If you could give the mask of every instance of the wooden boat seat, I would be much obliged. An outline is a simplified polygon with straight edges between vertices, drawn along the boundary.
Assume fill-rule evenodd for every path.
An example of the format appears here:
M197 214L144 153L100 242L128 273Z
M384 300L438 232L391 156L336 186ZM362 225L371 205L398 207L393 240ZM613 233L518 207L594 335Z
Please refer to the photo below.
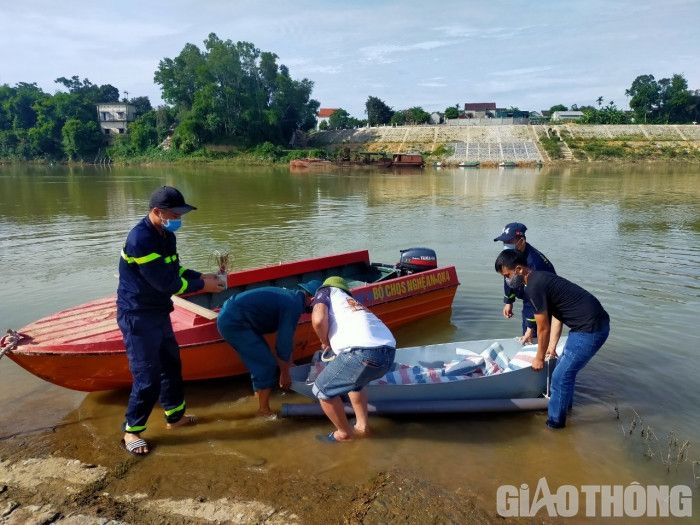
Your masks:
M187 300L181 297L173 295L171 298L174 304L174 305L187 310L207 319L212 320L216 319L218 316L218 312L216 312Z

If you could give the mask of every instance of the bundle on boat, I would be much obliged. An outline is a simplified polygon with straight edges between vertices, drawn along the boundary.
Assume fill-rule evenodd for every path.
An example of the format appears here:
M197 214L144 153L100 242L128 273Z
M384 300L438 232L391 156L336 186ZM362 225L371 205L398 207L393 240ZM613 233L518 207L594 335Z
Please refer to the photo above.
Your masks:
M383 377L370 383L367 387L370 412L388 414L432 412L470 412L536 410L546 408L548 383L556 361L548 361L543 371L534 371L531 366L537 350L536 344L523 346L515 339L499 339L457 342L397 349L395 362L391 370ZM313 382L325 365L316 354L310 363L292 368L292 390L313 399L312 388ZM286 404L282 407L282 416L314 416L322 414L318 403ZM562 351L566 338L562 336L557 351Z

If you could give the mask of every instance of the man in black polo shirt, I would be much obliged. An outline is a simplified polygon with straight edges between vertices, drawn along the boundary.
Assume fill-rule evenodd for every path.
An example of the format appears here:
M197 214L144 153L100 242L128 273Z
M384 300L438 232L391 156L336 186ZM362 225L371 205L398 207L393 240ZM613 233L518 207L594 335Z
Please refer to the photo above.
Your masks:
M562 323L569 327L570 331L562 354L552 375L547 425L552 428L564 428L567 411L573 399L576 375L605 343L609 333L609 316L595 297L579 286L557 275L547 272L533 270L527 266L527 260L523 253L508 249L501 252L495 262L495 268L513 288L524 285L525 297L534 307L538 336L538 350L531 366L537 371L543 368L545 358L556 357L556 347L562 332Z

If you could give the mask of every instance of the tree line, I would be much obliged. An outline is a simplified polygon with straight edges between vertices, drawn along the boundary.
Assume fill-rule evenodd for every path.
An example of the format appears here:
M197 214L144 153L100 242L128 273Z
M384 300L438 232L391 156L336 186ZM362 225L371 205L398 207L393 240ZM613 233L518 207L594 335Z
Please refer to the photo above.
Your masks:
M175 58L162 58L154 75L154 82L160 86L165 105L153 109L147 97L121 98L137 107L137 119L129 124L129 133L117 136L108 151L111 156L128 157L155 151L166 137L172 137L171 146L177 153L190 154L209 144L226 144L246 148L266 143L285 145L295 130L311 130L315 125L319 102L311 98L314 83L307 79L295 80L285 65L279 64L277 54L258 50L252 43L223 40L212 32L204 42L203 50L188 42ZM49 95L34 83L20 82L14 86L0 85L0 158L92 160L107 145L105 136L101 134L97 118L96 103L120 102L118 89L110 84L98 85L77 76L57 78L55 82L63 89ZM550 111L577 109L585 113L582 122L606 124L646 123L653 124L700 122L700 90L690 90L683 74L656 80L652 74L638 76L626 91L631 111L622 110L612 101L605 102L601 95L594 104L568 107L560 104L551 107ZM377 96L369 96L365 104L366 119L357 119L340 107L320 129L345 129L370 125L412 125L429 123L431 115L420 106L395 110ZM458 105L445 108L444 118L458 118L462 115Z
M572 110L578 110L584 113L581 123L602 124L626 124L630 123L643 124L684 124L700 122L700 90L692 90L688 88L688 82L682 74L675 74L670 78L662 78L657 81L652 74L637 76L625 93L629 98L630 111L621 110L612 99L606 105L603 95L597 98L594 105L588 105L578 106L574 103L570 108L562 104L558 104L550 108L550 112Z
M77 76L59 78L54 81L68 90L49 95L34 83L21 82L14 86L0 85L0 158L84 159L93 157L101 146L103 138L97 121L96 104L100 102L119 102L119 90L110 84L98 85L92 83L87 79L82 80ZM130 101L144 112L151 109L147 97L139 97Z

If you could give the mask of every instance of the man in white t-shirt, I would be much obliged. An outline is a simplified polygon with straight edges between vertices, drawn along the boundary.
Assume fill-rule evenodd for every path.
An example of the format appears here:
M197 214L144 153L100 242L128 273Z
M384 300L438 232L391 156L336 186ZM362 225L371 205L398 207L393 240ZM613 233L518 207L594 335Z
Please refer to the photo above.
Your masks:
M313 386L313 393L318 398L324 412L337 429L320 439L327 442L348 441L356 437L365 437L369 435L367 397L364 387L370 382L383 376L388 372L394 361L396 342L387 326L363 305L353 298L346 282L340 277L334 276L326 279L315 295L312 304L312 324L326 355L331 351L334 357L316 379ZM352 428L346 416L341 396L347 394L356 416L356 424Z

